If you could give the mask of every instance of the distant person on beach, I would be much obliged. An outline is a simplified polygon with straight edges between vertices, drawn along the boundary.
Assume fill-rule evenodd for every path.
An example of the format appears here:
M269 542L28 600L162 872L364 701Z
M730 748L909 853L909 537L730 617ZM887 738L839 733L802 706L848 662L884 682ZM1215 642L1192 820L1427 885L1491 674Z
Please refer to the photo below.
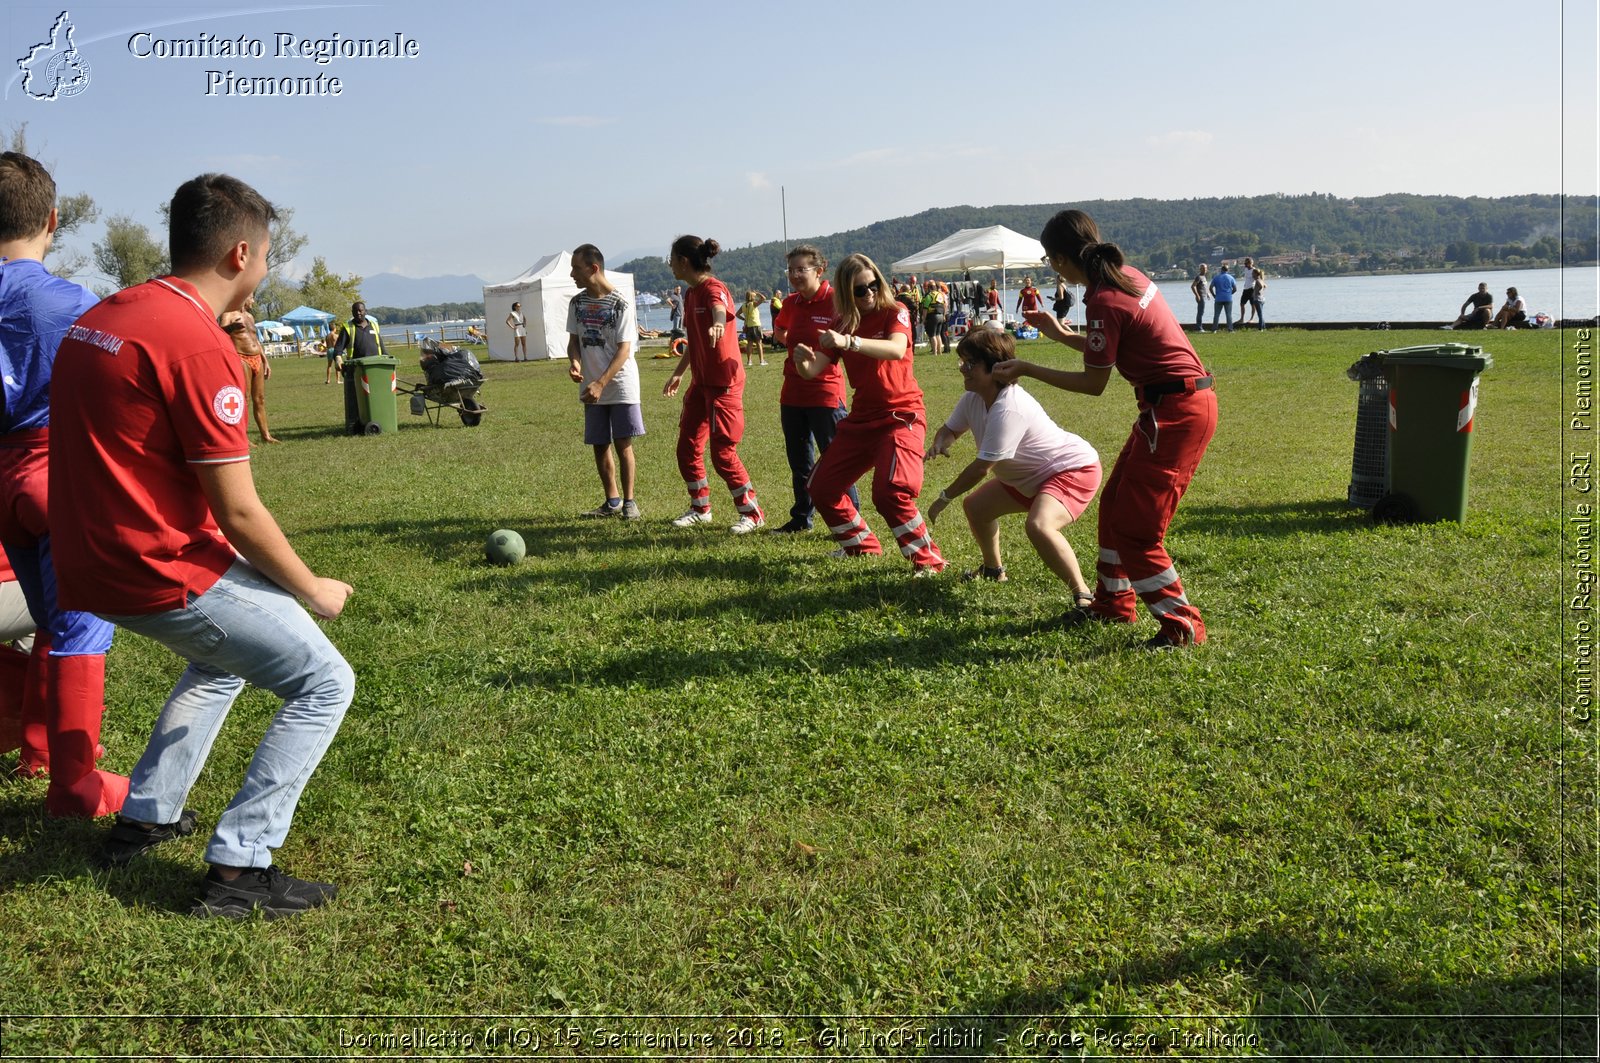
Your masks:
M1195 320L1195 328L1197 332L1205 332L1203 321L1208 285L1208 265L1203 262L1198 265L1198 270L1191 282L1190 288L1197 304Z
M1468 297L1461 307L1458 318L1445 328L1463 330L1473 330L1486 328L1491 320L1493 299L1486 282L1479 284L1477 291Z
M1030 276L1025 278L1024 284L1017 297L1015 309L1019 316L1027 312L1039 310L1042 306L1042 295L1034 284L1034 278Z
M343 379L343 359L337 348L337 343L340 332L340 328L337 322L330 322L327 333L323 341L323 351L326 363L325 376L325 384L329 383L336 379L342 383Z
M270 434L267 421L264 391L266 380L270 378L271 368L256 330L256 323L251 311L255 305L253 294L240 310L225 312L219 320L220 325L231 337L246 373L251 411L262 444L274 444L282 442Z
M1255 266L1252 270L1252 303L1254 307L1258 331L1265 329L1264 307L1266 283L1264 272L1261 268Z
M572 252L571 278L580 290L569 302L567 317L569 376L581 386L579 397L585 413L584 441L591 446L604 494L602 504L582 515L595 518L618 517L629 520L640 518L640 511L635 498L635 458L632 440L645 434L639 373L634 354L639 343L634 308L607 280L603 255L594 244L583 244Z
M965 391L944 425L937 431L924 459L946 456L955 440L970 430L976 445L976 456L937 497L927 510L929 524L935 523L947 505L970 490L962 506L983 558L982 567L964 574L966 579L1006 580L1000 549L999 517L1026 512L1026 532L1041 560L1068 588L1080 609L1092 605L1093 595L1063 530L1077 519L1092 500L1103 476L1097 452L1085 440L1057 426L1035 398L1016 383L1002 384L992 376L995 365L1015 357L1015 343L1008 333L982 329L964 335L956 350Z
M1209 288L1214 300L1212 331L1216 331L1219 318L1225 315L1227 320L1227 329L1230 333L1234 331L1233 316L1233 300L1236 287L1235 278L1230 274L1228 265L1223 263L1219 272L1212 280Z
M1506 292L1506 301L1488 327L1504 329L1515 329L1527 326L1526 303L1515 287L1509 287Z
M944 353L945 315L945 297L938 283L932 279L925 281L920 307L923 316L924 328L930 346L930 355L936 356Z
M923 484L926 425L924 395L914 375L910 313L893 298L888 280L868 256L853 253L840 264L834 275L836 321L818 335L818 346L798 345L793 354L801 376L813 380L840 364L854 390L854 402L831 447L823 454L812 475L810 489L819 514L839 545L835 556L881 555L883 549L847 492L867 471L873 471L872 500L916 575L936 575L947 566L916 502Z
M1255 271L1253 259L1247 256L1237 270L1237 281L1239 288L1239 325L1250 324L1255 306L1254 298Z
M1074 303L1074 298L1065 280L1058 277L1058 282L1055 289L1052 305L1052 312L1059 322L1067 322L1072 307Z
M682 332L683 312L683 292L681 286L676 286L668 296L668 302L670 329L673 333Z
M1063 618L1068 626L1089 622L1134 623L1139 600L1159 622L1160 632L1143 645L1156 651L1202 643L1207 635L1199 610L1190 603L1164 543L1169 524L1216 430L1218 406L1212 380L1162 294L1149 278L1127 266L1121 249L1103 240L1092 218L1078 210L1066 210L1052 217L1039 236L1053 270L1073 283L1085 285L1086 332L1079 334L1039 312L1028 319L1043 335L1083 353L1083 369L1071 372L1012 359L996 364L993 374L1002 385L1027 376L1071 392L1092 396L1103 394L1114 369L1133 386L1139 414L1102 492L1099 513L1099 577L1093 603Z
M991 279L985 298L985 305L989 320L996 321L1000 319L1002 312L1001 298L996 280Z
M169 206L172 274L123 290L86 313L63 342L56 363L50 444L53 458L51 530L63 605L86 609L170 650L188 664L156 718L117 822L103 838L102 862L126 864L159 844L195 832L196 815L184 807L235 701L248 683L283 700L245 766L238 790L218 816L204 856L210 867L194 916L236 918L294 916L332 900L336 887L284 874L272 856L285 843L302 791L333 740L355 692L354 673L313 617L338 618L353 590L348 583L316 575L300 558L256 492L243 416L242 376L233 345L217 325L217 314L240 308L266 275L274 208L253 189L226 174L207 174L180 185ZM256 721L261 706L253 704L240 715Z
M506 325L512 330L514 341L513 356L514 363L528 360L526 340L526 318L521 308L521 302L514 302L506 320Z
M735 535L749 534L767 524L755 491L737 451L745 426L743 399L745 380L733 319L737 309L724 283L712 274L711 261L721 250L717 241L684 234L674 242L669 252L669 265L675 277L689 287L684 299L685 351L662 390L668 398L678 393L684 374L692 370L692 381L684 396L676 450L679 470L689 492L690 508L671 523L683 529L713 521L705 458L708 448L713 466L728 488L740 517L729 529Z
M810 380L800 374L793 352L800 346L815 348L821 332L831 327L836 315L833 288L826 275L827 262L819 248L803 243L788 252L788 277L792 292L774 321L774 342L787 348L779 401L781 422L794 499L789 520L775 530L780 533L804 533L812 528L814 507L808 485L818 455L825 453L836 435L838 422L846 417L844 376L837 363ZM851 505L860 505L852 488Z
M744 354L744 363L746 368L753 367L758 357L760 366L767 366L764 348L763 333L760 320L759 307L766 299L762 293L754 290L747 290L744 301L740 309L743 325L743 335L746 342Z

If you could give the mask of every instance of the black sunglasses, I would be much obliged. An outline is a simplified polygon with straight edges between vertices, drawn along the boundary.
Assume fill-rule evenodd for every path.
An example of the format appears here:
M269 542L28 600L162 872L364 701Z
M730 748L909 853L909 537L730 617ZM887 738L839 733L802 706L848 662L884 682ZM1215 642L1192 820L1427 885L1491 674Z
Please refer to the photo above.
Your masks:
M872 293L877 293L880 289L880 282L875 280L867 284L861 284L855 285L853 290L855 297L860 298Z

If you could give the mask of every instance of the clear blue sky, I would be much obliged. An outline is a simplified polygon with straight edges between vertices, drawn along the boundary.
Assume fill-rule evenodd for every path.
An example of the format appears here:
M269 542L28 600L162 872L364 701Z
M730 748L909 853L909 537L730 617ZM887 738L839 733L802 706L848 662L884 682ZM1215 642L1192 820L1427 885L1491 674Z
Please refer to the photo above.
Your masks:
M790 236L826 234L931 207L1132 197L1177 198L1319 191L1348 197L1394 192L1482 195L1596 191L1596 14L1593 0L1533 0L1517 6L1471 0L1266 5L1237 3L1026 4L960 2L747 4L475 2L332 4L94 2L66 6L90 81L80 93L43 102L25 94L17 61L48 36L63 1L7 0L0 17L5 82L0 124L28 123L29 142L54 169L63 192L89 191L106 213L128 213L156 228L158 206L182 180L211 169L234 173L295 212L294 225L311 239L299 267L318 254L339 272L512 276L546 253L592 240L614 260L663 250L679 232L715 237L728 247L781 238L780 187L786 188ZM277 36L414 39L416 59L337 59L327 65L274 55ZM249 77L340 77L343 95L293 98L207 96L207 69ZM201 36L261 41L265 58L138 57L155 42Z

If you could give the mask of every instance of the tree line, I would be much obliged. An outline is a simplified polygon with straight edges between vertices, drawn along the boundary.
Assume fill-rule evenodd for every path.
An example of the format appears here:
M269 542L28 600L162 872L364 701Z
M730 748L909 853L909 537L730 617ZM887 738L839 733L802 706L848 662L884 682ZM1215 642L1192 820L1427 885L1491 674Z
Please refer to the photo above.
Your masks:
M1528 195L1493 198L1399 194L1351 199L1314 194L1172 200L1137 199L1048 204L937 208L829 236L795 237L788 244L812 243L833 263L854 252L865 253L883 268L962 229L1000 224L1027 235L1037 235L1051 215L1073 206L1095 217L1105 238L1120 245L1133 265L1150 273L1189 272L1200 262L1232 261L1245 256L1276 259L1270 271L1280 276L1323 275L1388 269L1415 271L1494 264L1526 268L1596 261L1596 204L1593 196ZM786 248L780 240L747 247L726 249L715 260L715 273L737 293L750 287L765 292L782 282ZM639 291L668 291L676 284L664 259L652 256L626 262L616 268L633 274Z

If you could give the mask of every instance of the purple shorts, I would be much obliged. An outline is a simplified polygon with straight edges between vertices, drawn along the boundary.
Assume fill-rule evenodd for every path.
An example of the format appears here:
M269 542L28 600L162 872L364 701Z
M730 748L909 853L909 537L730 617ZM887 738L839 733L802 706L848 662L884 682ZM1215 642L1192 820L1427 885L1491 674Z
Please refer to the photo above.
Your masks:
M585 411L584 443L593 446L606 446L617 440L646 435L641 404L614 404L608 405L586 404Z

